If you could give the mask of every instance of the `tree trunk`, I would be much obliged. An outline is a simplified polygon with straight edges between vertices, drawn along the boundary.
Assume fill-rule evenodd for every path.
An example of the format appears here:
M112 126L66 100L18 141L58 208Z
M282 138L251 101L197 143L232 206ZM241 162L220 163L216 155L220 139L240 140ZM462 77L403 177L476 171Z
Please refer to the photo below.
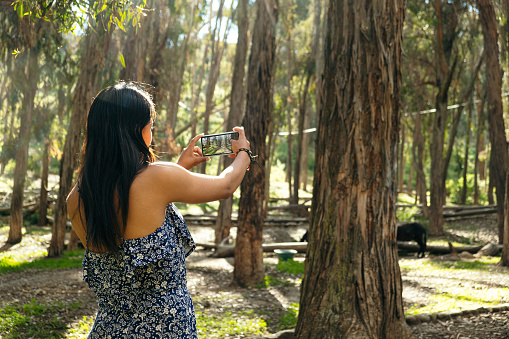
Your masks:
M10 228L7 243L12 244L21 242L22 238L23 216L23 202L25 182L27 171L29 143L30 142L32 119L34 108L34 100L37 89L39 77L38 55L33 47L26 50L27 57L23 81L24 85L24 93L22 106L20 114L20 128L17 140L17 147L15 159L14 181L11 202Z
M430 183L430 202L429 235L438 235L443 234L444 230L443 217L443 206L445 202L445 191L443 174L445 169L443 156L445 132L447 124L447 115L448 93L458 59L457 54L451 66L449 64L453 48L454 41L456 37L457 13L454 9L452 4L447 3L443 11L442 5L440 0L435 0L436 26L436 32L435 51L437 67L436 71L437 93L435 99L435 103L436 111L434 116L431 141L430 146L431 162ZM442 19L444 15L448 21L448 30L444 32Z
M405 320L402 301L402 285L396 245L396 224L395 207L397 183L396 167L398 142L401 75L401 41L405 9L403 0L396 0L381 2L360 0L355 2L330 1L326 24L324 80L323 85L323 104L320 114L316 147L315 172L309 242L301 293L299 314L296 330L297 338L414 338Z
M167 43L170 38L170 31L173 25L174 18L170 15L168 22L161 23L161 15L154 15L154 20L151 25L151 43L149 47L150 52L147 73L148 80L149 84L153 86L153 94L152 99L155 105L159 104L160 97L159 96L160 67L164 63L163 56L163 52ZM162 2L153 0L153 7L158 12L162 11ZM169 106L167 115L172 113L173 106ZM177 104L178 106L178 99Z
M486 99L486 94L482 89L481 80L478 83L478 89L477 93L479 98L482 98L482 102L477 105L481 105L481 107L478 106L478 110L479 122L478 126L479 132L478 140L479 146L479 153L486 154L485 139L485 123L486 115L484 114L484 110ZM486 178L486 163L484 155L483 158L479 160L479 179L485 182Z
M94 94L94 86L97 73L108 49L111 38L111 32L107 32L100 29L101 25L97 26L95 32L88 28L82 48L84 52L81 59L81 71L77 81L74 96L70 121L64 147L63 154L60 165L60 173L59 190L54 212L54 221L52 229L52 236L50 246L48 250L48 257L58 256L63 253L64 247L67 217L67 213L66 198L72 187L73 180L73 176L77 163L76 154L79 153L81 132L85 124L87 113L91 103L90 101Z
M443 142L445 134L445 130L446 118L445 113L447 104L439 101L437 97L437 110L434 118L432 138L430 145L431 162L430 181L430 205L429 228L429 235L438 235L443 234L443 212L444 196L442 179L443 165Z
M416 126L417 144L417 163L416 168L417 176L419 184L419 200L422 206L423 215L425 218L429 218L429 210L427 198L427 192L426 177L424 171L424 154L425 150L424 139L422 132L421 126L422 116L418 113Z
M264 201L262 211L262 215L265 220L268 214L270 199L270 186L271 176L272 172L271 171L274 160L275 146L279 129L279 127L276 123L272 122L269 126L269 131L267 153L268 151L265 174L266 175L265 188ZM273 94L274 92L274 86L273 88Z
M278 16L278 1L266 0L256 0L257 15L253 31L253 40L251 46L251 54L249 60L247 84L246 111L243 122L254 153L259 155L257 160L260 166L253 165L241 184L241 195L239 206L238 226L235 253L234 279L241 286L262 282L264 278L264 271L262 246L263 215L262 214L265 185L266 147L266 139L269 128L273 103L272 96L272 83L274 76L275 32Z
M490 172L488 174L488 194L487 192L488 198L488 202L490 205L494 205L495 204L494 197L494 180L490 170Z
M316 113L320 112L321 107L322 95L321 91L322 83L323 62L322 39L323 27L321 26L322 20L322 0L314 0L314 13L313 24L314 36L313 34L315 45L313 50L315 65L315 74L316 88L315 92L316 108Z
M197 122L196 113L196 107L198 107L200 96L200 94L202 90L202 86L205 72L206 62L206 61L208 57L208 50L209 46L210 45L206 44L205 49L203 53L203 57L201 65L199 79L196 92L192 101L191 114L191 118L193 119L192 126L192 134L193 136L197 134L196 129L196 120Z
M412 195L413 189L413 178L414 172L413 174L414 168L413 164L415 161L415 142L412 142L410 158L411 158L411 166L410 166L408 179L407 186L407 193L410 195Z
M509 166L509 159L503 114L501 91L501 70L499 60L499 55L497 25L496 13L490 0L478 0L479 16L482 28L484 40L484 48L486 55L486 71L487 111L487 115L489 126L489 134L492 147L490 158L490 175L494 180L494 184L496 191L498 222L499 243L503 243L504 225L504 214L505 188L506 171Z
M173 143L175 130L182 87L183 80L187 64L188 56L188 47L190 38L194 29L195 23L196 10L199 4L199 1L195 1L191 11L189 27L186 28L187 32L180 48L180 57L175 65L171 66L176 77L172 82L174 82L173 90L170 94L170 102L169 109L167 114L165 134L168 148Z
M321 44L322 38L322 7L321 0L314 0L313 13L313 35L314 43L312 49L313 60L314 64L315 86L315 111L309 110L305 122L305 127L306 129L310 128L313 115L316 116L320 110L321 102L321 85L322 79L321 77L323 65ZM307 191L308 182L308 170L309 148L312 135L309 133L305 133L303 142L304 146L301 168L302 166L302 189Z
M501 262L503 266L509 266L509 194L506 194L504 203L505 209L504 219L504 223L505 231L504 229L503 247L501 259ZM507 172L506 183L506 193L509 189L509 171Z
M456 109L457 110L450 127L449 132L448 146L446 150L446 155L444 161L444 166L442 176L442 182L444 193L445 191L445 183L447 175L447 171L449 166L451 157L453 152L454 144L457 133L458 128L462 113L465 107L466 106L462 105ZM483 61L484 55L481 55L478 60L474 69L472 75L468 84L462 97L461 102L466 102L470 100L473 92L475 83L480 69Z
M203 122L203 133L209 134L209 126L210 116L213 105L213 99L217 82L220 72L220 64L224 49L221 43L221 40L219 36L218 24L220 25L224 0L221 0L217 15L215 22L216 23L213 31L211 30L210 34L211 40L210 44L211 48L209 75L205 93L205 110ZM206 162L202 162L199 166L201 174L206 172ZM217 37L215 36L217 31Z
M126 81L131 80L139 82L143 82L143 76L146 57L149 50L148 46L149 40L147 37L150 33L149 31L150 25L146 24L149 17L145 17L141 16L141 26L129 27L122 53L125 63L125 68L121 68L119 75L119 79L126 80Z
M464 205L466 204L467 192L467 183L468 163L468 159L470 143L471 121L472 119L473 105L470 105L467 119L466 134L465 151L464 155L463 172L463 183L462 190L460 198L460 204Z
M38 225L43 226L47 225L47 220L48 198L48 186L49 166L49 162L50 158L49 151L50 140L47 138L45 138L44 147L41 176L40 197L40 201L38 217Z
M303 137L303 145L301 165L301 188L305 191L307 191L308 178L308 170L309 152L311 140L311 136L310 133L305 133ZM310 128L310 122L312 117L311 115L313 111L310 108L306 109L306 113L304 125L305 130Z
M482 170L484 166L484 161L479 160L479 154L483 151L484 145L484 116L483 112L485 100L485 96L479 93L483 91L478 91L478 97L482 97L481 101L477 105L477 119L476 142L475 160L474 167L474 204L479 204L479 188L478 179L484 180L481 174ZM478 81L478 89L482 85Z
M402 124L401 131L400 149L398 171L398 193L402 193L403 191L403 183L404 167L405 163L404 162L405 158L404 154L405 142L405 126L406 125Z
M249 4L249 0L239 0L237 8L238 28L238 37L235 54L230 105L230 109L226 126L226 131L231 131L236 126L240 124L242 120L245 91L244 80L247 51L248 20L247 11ZM219 243L229 235L232 223L231 219L231 215L233 208L233 197L220 201L215 227L215 243ZM224 156L224 168L231 164L233 159Z
M288 132L287 145L286 179L286 181L288 184L288 189L289 203L296 203L293 196L292 177L293 168L292 165L293 141L292 128L292 110L293 102L291 94L291 79L292 81L294 67L293 66L293 51L291 29L290 25L287 23L285 28L286 30L286 38L287 46L286 44L287 56L287 85L286 83L287 90L286 99L283 105L283 114L286 115Z
M310 71L306 76L305 84L303 90L302 94L300 96L299 108L298 117L298 127L297 150L295 162L293 188L294 188L293 199L294 204L299 204L299 192L301 168L301 161L303 149L304 135L304 125L306 112L307 102L307 96L311 78L312 73Z
M288 184L289 203L296 203L294 200L292 182L292 168L293 170L292 161L293 139L292 131L291 110L289 108L286 114L287 120L288 133L287 140L287 150L286 173L286 181ZM288 109L289 104L287 104Z

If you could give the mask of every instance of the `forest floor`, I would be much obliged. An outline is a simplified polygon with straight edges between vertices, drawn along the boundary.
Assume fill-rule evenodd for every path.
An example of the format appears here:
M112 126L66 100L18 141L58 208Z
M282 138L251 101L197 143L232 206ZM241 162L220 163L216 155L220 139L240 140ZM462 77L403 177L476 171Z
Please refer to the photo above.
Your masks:
M294 326L300 295L301 273L280 269L277 257L272 253L264 253L266 283L242 289L233 283L233 258L210 258L211 251L198 248L187 260L188 274L188 286L195 304L200 338L240 338L249 337L268 338L271 334ZM0 338L42 338L33 332L31 327L48 327L53 338L84 338L92 323L97 309L95 297L82 280L80 267L51 269L29 268L3 272L0 267ZM421 259L409 255L401 257L400 261L403 283L403 301L406 314L431 313L461 309L469 309L509 302L509 269L497 265L498 259L483 258L450 259L446 256L431 256ZM509 338L509 311L482 313L426 322L411 326L416 338ZM495 215L487 217L448 222L446 236L432 241L444 241L480 243L497 242ZM32 227L27 229L22 243L8 248L4 246L0 258L42 258L49 244L50 231ZM264 242L277 242L298 241L305 231L305 227L299 226L267 227L264 231ZM189 228L196 242L210 242L213 238L213 227L189 224ZM8 226L0 227L0 247L7 238ZM303 263L305 254L297 254L294 262ZM79 253L68 256L67 260L80 261ZM10 330L2 330L2 322L10 322ZM29 317L23 320L21 316Z

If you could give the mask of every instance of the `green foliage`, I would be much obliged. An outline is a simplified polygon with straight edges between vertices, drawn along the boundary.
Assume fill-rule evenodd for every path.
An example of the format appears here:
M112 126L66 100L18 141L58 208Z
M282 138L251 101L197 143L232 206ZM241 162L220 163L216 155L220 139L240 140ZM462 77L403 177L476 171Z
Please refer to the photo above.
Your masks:
M8 305L0 309L0 333L2 333L4 339L42 338L62 338L62 332L69 327L61 320L58 314L67 312L81 308L78 303L66 304L59 301L51 305L45 304L38 304L34 298L28 304L22 305Z
M130 23L133 27L139 25L140 18L147 15L145 10L146 0L131 1L125 0L101 0L90 2L83 0L61 1L44 1L16 0L13 3L13 8L20 18L27 16L32 21L39 19L51 22L57 26L60 32L75 34L79 29L83 30L87 25L96 25L100 15L107 19L108 30L112 24L118 27L125 32L125 26Z
M507 303L509 300L508 296L509 288L497 285L494 286L487 282L483 283L479 282L472 289L472 285L468 283L456 284L444 284L441 288L434 291L426 305L415 305L405 310L405 315L440 312L454 310L469 309L488 306L503 303ZM476 275L482 275L488 273L500 275L499 279L505 279L509 273L498 269L497 265L500 259L494 258L483 257L472 262L468 261L421 261L401 259L399 263L401 269L406 271L408 275L418 275L421 271L425 270L434 276L454 277L455 273L462 270L467 270L469 274Z
M396 214L398 222L408 222L415 221L415 216L419 211L419 207L415 206L411 207L400 208L396 209Z
M203 310L200 305L196 305L196 316L198 333L200 337L215 338L222 338L233 335L237 336L256 335L261 335L267 333L267 323L262 319L252 310L242 311L234 314L230 311L226 311L220 316L212 314L207 310Z
M256 284L255 287L258 288L267 288L276 286L285 285L285 284L289 285L290 284L286 281L281 280L270 275L265 275L264 280L264 282Z
M463 189L463 177L457 178L451 178L446 181L446 191L450 202L455 204L459 204L460 202L461 193ZM475 178L473 173L467 173L467 183L466 204L474 204L474 184ZM479 202L481 205L488 204L487 186L487 181L486 180L482 181L478 181L479 189Z
M92 328L94 322L94 318L88 318L85 316L83 316L82 320L78 321L78 327L69 329L67 336L66 334L66 339L79 339L86 338L88 334Z
M293 328L295 327L297 322L299 310L299 304L297 303L293 303L286 309L285 313L281 318L278 326L278 330L282 330L286 329Z
M24 218L24 221L28 222L30 225L34 225L38 223L38 211L36 211L34 212L29 214L28 217Z
M79 268L81 267L82 259L84 254L84 250L77 251L72 251L64 253L63 257L55 258L46 258L47 254L47 251L40 251L17 256L9 253L0 253L0 274L15 272L24 272L30 269L43 270Z
M456 261L452 262L446 261L439 262L441 261L434 262L434 261L430 262L430 267L439 269L462 270L470 270L489 271L493 269L493 265L497 264L500 259L495 257L490 258L483 258L482 260L468 261Z
M295 275L302 276L302 275L304 271L304 263L293 260L286 260L284 261L279 261L276 267L279 271L289 273Z

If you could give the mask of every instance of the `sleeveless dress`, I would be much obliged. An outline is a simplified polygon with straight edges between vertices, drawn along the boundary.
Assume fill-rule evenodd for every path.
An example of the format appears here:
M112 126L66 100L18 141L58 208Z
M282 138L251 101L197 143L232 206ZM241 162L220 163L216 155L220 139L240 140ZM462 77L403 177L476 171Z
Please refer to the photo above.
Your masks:
M187 286L185 259L195 248L195 244L181 214L171 202L167 207L164 223L155 231L145 237L134 239L124 239L118 252L97 253L86 250L83 261L83 279L95 293L98 299L99 309L92 329L88 337L89 339L102 338L127 338L131 339L144 338L180 338L193 339L198 338L194 308Z

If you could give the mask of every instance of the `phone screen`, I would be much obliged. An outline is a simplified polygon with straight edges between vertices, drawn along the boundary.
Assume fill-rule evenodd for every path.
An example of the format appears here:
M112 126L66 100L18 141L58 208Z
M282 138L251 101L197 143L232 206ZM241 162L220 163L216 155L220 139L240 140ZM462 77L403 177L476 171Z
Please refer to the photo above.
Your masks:
M229 133L224 133L201 136L202 155L205 157L233 154L232 150L231 139L238 140L239 136L238 132L227 132Z

